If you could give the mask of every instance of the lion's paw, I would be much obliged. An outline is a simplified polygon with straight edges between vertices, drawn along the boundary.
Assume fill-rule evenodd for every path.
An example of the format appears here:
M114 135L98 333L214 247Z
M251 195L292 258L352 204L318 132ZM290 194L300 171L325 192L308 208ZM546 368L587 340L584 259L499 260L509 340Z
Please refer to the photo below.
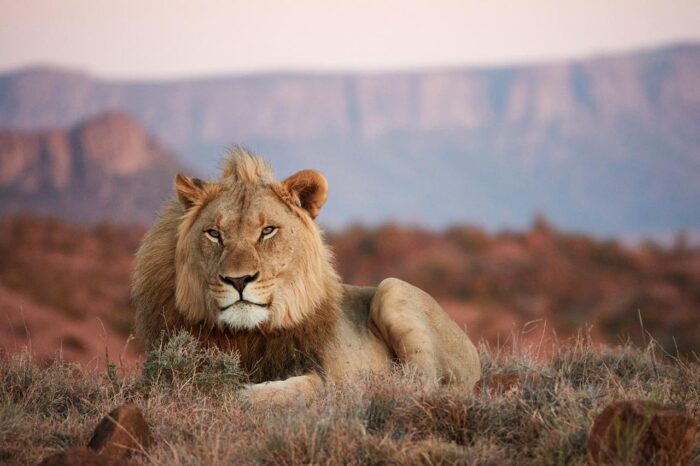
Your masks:
M239 394L240 398L244 403L255 406L266 404L277 404L289 402L299 398L299 394L285 386L285 381L273 381L261 383L245 385Z

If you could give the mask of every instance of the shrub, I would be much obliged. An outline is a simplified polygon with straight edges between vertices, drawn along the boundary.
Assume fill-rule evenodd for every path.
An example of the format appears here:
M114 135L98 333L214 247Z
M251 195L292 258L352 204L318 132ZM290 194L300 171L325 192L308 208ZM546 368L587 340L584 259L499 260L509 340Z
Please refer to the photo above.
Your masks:
M165 387L179 391L191 386L208 393L221 389L234 390L239 388L244 376L240 366L238 353L232 353L224 352L214 347L204 347L190 334L184 330L170 337L164 335L159 346L148 352L147 359L143 365L142 373L143 381L147 386Z

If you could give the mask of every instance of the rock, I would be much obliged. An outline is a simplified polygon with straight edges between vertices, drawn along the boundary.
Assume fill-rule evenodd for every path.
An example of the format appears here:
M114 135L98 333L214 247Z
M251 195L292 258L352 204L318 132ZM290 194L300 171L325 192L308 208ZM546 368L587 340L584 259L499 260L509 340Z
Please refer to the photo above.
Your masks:
M622 401L611 404L602 411L591 428L587 445L589 464L596 465L630 464L683 465L689 461L697 429L697 421L689 416L684 410L648 401Z
M117 458L126 458L135 452L143 452L154 441L150 429L139 408L133 404L125 404L115 409L99 422L87 446L102 456Z
M492 374L478 381L474 388L474 393L478 395L485 391L491 395L501 395L506 394L517 389L524 383L541 380L541 377L538 373L530 371L507 371Z
M135 452L143 452L154 441L150 429L139 408L132 404L125 404L115 409L102 419L96 427L87 447L76 447L57 453L46 458L41 462L40 466L126 466L135 464L128 459Z
M99 455L93 450L86 447L75 447L52 455L44 459L38 466L127 466L133 463L122 458L115 458Z

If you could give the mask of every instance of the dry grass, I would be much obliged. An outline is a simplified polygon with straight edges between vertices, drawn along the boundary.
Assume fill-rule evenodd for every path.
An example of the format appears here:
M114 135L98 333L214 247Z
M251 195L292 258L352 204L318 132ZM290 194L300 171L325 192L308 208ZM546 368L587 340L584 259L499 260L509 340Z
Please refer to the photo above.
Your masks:
M700 364L662 355L654 345L645 350L629 346L598 351L583 337L556 351L551 361L539 362L525 350L507 351L481 348L485 376L502 370L527 369L541 374L516 390L497 396L485 392L476 395L453 388L423 389L398 372L391 377L358 379L339 386L329 386L319 398L307 405L297 404L284 407L250 408L241 403L236 392L245 379L234 356L198 349L186 335L182 335L151 354L140 374L123 374L112 366L106 374L90 372L58 360L41 368L26 355L1 356L0 374L0 464L31 464L51 453L71 446L84 445L101 416L120 404L130 400L142 407L157 442L139 461L148 464L450 464L585 464L587 432L595 416L611 401L625 399L646 399L683 406L695 416L700 415ZM700 464L700 439L696 439L693 462Z

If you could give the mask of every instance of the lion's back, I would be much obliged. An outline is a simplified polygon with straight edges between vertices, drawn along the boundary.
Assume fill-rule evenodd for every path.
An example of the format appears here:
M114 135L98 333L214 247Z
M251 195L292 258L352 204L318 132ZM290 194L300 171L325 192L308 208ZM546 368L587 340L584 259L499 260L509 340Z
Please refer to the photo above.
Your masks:
M432 296L416 287L399 279L389 278L382 281L378 287L359 287L344 285L342 304L345 327L339 332L340 350L336 358L344 360L347 366L373 370L386 368L389 361L399 360L404 363L415 364L427 374L442 380L459 381L471 386L478 380L481 372L478 354L472 342L463 330L453 321ZM420 358L425 361L416 363Z

